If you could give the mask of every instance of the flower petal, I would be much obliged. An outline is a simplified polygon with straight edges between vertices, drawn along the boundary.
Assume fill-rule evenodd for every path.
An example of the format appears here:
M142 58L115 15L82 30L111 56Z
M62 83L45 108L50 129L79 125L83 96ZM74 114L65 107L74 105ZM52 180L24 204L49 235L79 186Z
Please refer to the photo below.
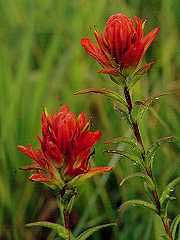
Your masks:
M160 30L160 28L158 27L154 29L150 32L143 38L144 49L143 56L147 50L159 32Z
M50 181L50 180L47 176L42 173L36 173L32 175L30 176L32 177L29 177L30 180L39 182L46 183Z
M95 167L97 168L92 168L87 171L86 173L82 174L79 175L75 177L71 180L72 184L78 185L90 178L98 174L102 174L106 172L108 172L112 170L112 167Z
M76 140L76 142L74 146L75 146L75 150L77 155L85 150L92 148L95 143L99 140L101 136L101 132L99 131L97 131L93 132L89 131L87 132L83 132Z
M88 130L89 128L90 123L85 113L81 112L78 117L78 120L79 128L81 132Z
M81 44L87 53L92 57L98 61L101 65L106 66L110 66L111 64L107 58L100 49L96 47L92 41L88 38L84 38L82 39L81 40Z
M39 170L42 170L42 168L40 168L40 166L36 163L32 163L32 164L24 166L19 169L27 171Z
M124 68L133 67L131 66L136 66L139 62L142 56L144 50L144 46L140 42L135 45L136 46L131 46L131 48L126 52L122 58L122 67Z
M116 68L105 68L100 70L99 69L98 73L107 74L113 75L116 76L119 74L119 70L118 72Z
M32 149L32 145L27 145L26 147L24 146L19 145L18 147L17 145L18 150L26 155L35 161L40 167L45 168L47 164L47 162L44 155L42 151L38 149L39 150L34 150Z

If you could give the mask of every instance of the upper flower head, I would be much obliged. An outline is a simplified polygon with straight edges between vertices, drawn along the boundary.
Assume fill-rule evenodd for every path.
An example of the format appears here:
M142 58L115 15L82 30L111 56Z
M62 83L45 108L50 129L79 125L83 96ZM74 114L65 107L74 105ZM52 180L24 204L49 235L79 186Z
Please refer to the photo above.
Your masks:
M42 137L38 137L41 146L38 150L33 150L31 145L25 146L18 146L18 148L21 152L25 154L33 160L33 164L26 167L23 169L33 171L33 175L29 178L34 181L44 182L50 185L62 185L64 181L68 181L77 176L82 177L87 177L93 175L97 173L111 170L111 167L103 167L91 168L89 162L93 147L101 135L99 131L93 132L89 130L90 123L88 119L84 113L80 113L78 117L71 111L65 105L61 107L60 111L49 116L45 110L42 114Z
M81 39L81 44L89 55L96 59L102 66L103 68L100 72L116 76L123 73L123 70L132 67L136 67L141 61L145 53L160 30L158 26L146 35L144 37L143 21L135 15L133 19L131 19L121 13L117 14L113 15L107 21L103 32L95 30L94 34L98 45L97 47L89 38L85 38Z

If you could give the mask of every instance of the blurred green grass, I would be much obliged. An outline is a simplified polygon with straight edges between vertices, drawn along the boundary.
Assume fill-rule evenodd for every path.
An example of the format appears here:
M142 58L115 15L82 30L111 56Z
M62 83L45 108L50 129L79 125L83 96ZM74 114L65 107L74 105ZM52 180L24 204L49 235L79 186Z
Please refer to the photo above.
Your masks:
M180 17L179 12L180 4L178 0L159 0L155 1L137 0L97 0L7 0L0 0L0 168L0 239L49 239L53 239L53 233L48 236L48 232L39 233L36 229L31 230L23 228L25 223L38 220L56 220L56 205L54 201L54 196L41 185L29 183L26 178L26 174L18 169L30 161L17 152L16 145L32 143L36 146L37 142L35 137L40 131L40 114L45 105L49 111L57 110L61 104L66 103L76 112L87 111L92 121L93 128L100 128L104 135L101 142L96 148L96 164L113 164L115 168L112 174L96 178L81 187L80 195L74 207L73 218L74 229L76 233L93 224L116 220L117 214L117 207L124 201L136 197L145 198L141 182L134 181L120 188L119 183L122 177L133 171L133 167L129 163L119 159L115 156L108 156L102 153L104 148L104 141L113 137L130 135L126 125L112 109L111 104L100 96L73 96L73 92L88 87L115 87L106 76L96 74L99 66L86 55L80 45L80 39L85 36L92 35L94 25L101 29L107 18L114 13L123 12L130 16L137 15L148 19L147 31L158 25L162 28L158 38L146 55L146 60L156 59L157 63L149 75L144 77L134 90L133 95L136 100L152 94L169 89L179 87L180 79L180 54L179 43ZM179 124L180 118L179 105L180 95L165 97L146 115L141 124L144 141L147 145L157 138L174 134L180 140L180 129ZM149 213L140 209L133 209L126 212L119 228L111 231L109 229L95 235L91 239L107 239L132 240L140 239L147 240L159 240L161 224ZM156 164L156 177L161 189L174 177L178 175L178 157L180 146L177 142L172 146L167 146L158 153ZM174 216L180 206L180 198L177 190L177 197L170 209L170 216Z

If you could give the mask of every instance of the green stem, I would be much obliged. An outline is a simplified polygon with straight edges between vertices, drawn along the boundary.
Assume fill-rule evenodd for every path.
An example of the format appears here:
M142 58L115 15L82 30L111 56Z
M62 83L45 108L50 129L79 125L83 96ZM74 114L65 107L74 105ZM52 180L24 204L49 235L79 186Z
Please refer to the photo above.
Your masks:
M135 137L138 144L140 144L142 151L141 155L144 162L145 162L145 150L143 142L137 121L134 120L132 115L133 105L130 93L127 85L124 88L124 94L127 104L129 117L133 131ZM169 240L173 240L172 234L170 230L170 225L169 227L168 219L166 216L162 216L161 213L161 206L157 191L157 188L153 176L151 166L150 168L146 166L145 165L146 174L151 178L154 183L155 187L155 189L151 191L152 198L155 204L158 211L158 214L160 217L164 227L164 229L169 239Z
M173 240L173 237L171 232L170 229L169 223L167 217L165 220L162 216L161 219L163 223L163 225L167 235L168 235L169 239L169 240Z
M61 206L63 206L63 214L64 226L67 230L68 231L68 235L67 240L71 240L71 233L70 218L70 214L73 204L76 193L74 189L74 188L71 187L71 188L67 185L66 184L60 192Z

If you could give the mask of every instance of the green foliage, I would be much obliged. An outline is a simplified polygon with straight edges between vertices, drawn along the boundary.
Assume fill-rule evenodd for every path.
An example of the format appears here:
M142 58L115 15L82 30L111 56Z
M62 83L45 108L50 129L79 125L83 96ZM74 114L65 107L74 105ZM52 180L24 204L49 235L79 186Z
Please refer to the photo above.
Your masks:
M154 212L157 212L157 210L154 204L144 201L137 199L139 200L134 199L136 200L129 200L125 202L120 206L119 211L121 214L130 207L143 207Z
M94 233L100 230L100 229L112 226L116 226L116 224L114 223L105 224L93 227L91 227L86 230L78 236L76 237L74 237L72 233L65 228L66 227L59 225L61 224L57 224L45 221L39 221L41 222L37 222L26 224L26 227L43 227L48 228L52 230L60 237L66 240L70 239L73 240L85 240L91 236Z
M176 237L176 234L178 226L180 223L180 214L176 216L172 222L171 225L170 229L172 233L173 239L177 238Z
M106 96L112 100L112 101L116 101L117 102L123 106L126 106L127 105L125 101L118 93L113 91L109 89L104 89L90 88L88 89L80 90L80 91L75 93L75 95L84 94L90 93L101 94Z
M116 226L116 225L115 223L111 223L109 224L105 224L93 227L90 228L85 231L79 235L76 239L77 240L86 240L88 238L94 233L100 230L100 229L112 226Z
M139 177L139 178L143 178L149 189L154 190L155 188L154 184L151 178L147 175L140 172L136 173L134 173L126 177L121 181L120 186L121 186L128 180L132 178Z
M175 141L174 137L170 136L172 137L166 137L159 139L152 144L148 149L146 155L146 161L151 168L153 168L153 163L155 155L157 151L160 147L162 144L174 142Z
M173 192L175 187L176 187L176 185L180 184L180 177L178 177L172 181L167 185L165 189L162 193L160 198L160 202L162 206L163 204L166 200L171 198L171 196L170 196L172 192Z
M71 233L69 233L69 231L64 227L59 224L57 224L45 221L40 221L42 222L37 222L26 224L26 227L45 227L50 229L56 232L59 237L61 237L66 240L69 239L68 236L69 238L69 234L71 234L71 238L72 240L74 239Z

